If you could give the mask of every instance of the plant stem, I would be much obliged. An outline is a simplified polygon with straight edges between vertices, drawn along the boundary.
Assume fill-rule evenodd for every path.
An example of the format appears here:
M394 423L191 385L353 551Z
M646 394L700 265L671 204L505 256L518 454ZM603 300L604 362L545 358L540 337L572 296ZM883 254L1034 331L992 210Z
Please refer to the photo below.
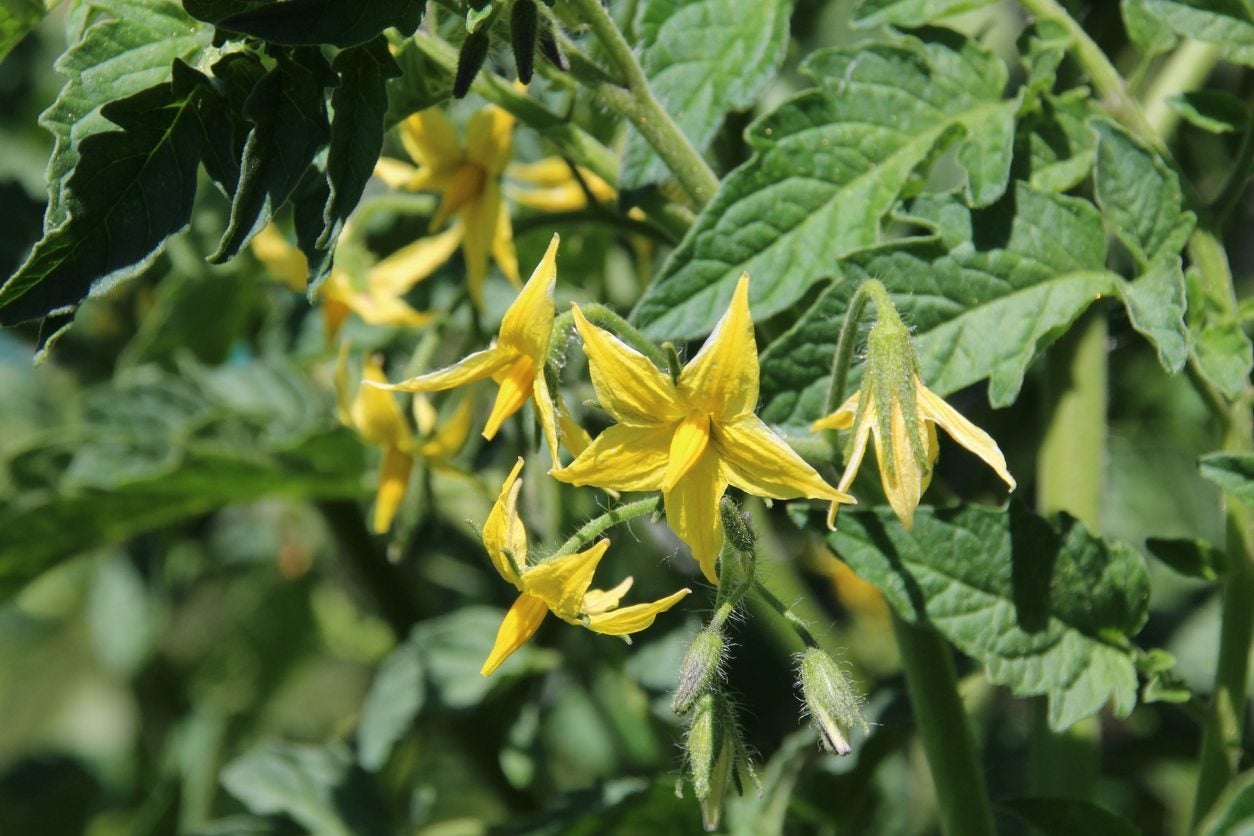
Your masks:
M331 532L359 579L375 600L381 614L388 623L398 640L404 638L418 618L418 605L398 568L389 562L381 551L375 547L375 539L368 530L359 508L355 502L348 500L325 500L318 503L318 507Z
M1168 100L1181 93L1197 89L1208 77L1222 54L1222 48L1217 44L1188 39L1173 52L1156 76L1143 97L1146 122L1155 135L1167 138L1174 133L1180 118L1180 113L1168 104Z
M820 647L817 641L806 625L804 620L785 604L759 580L753 580L753 589L757 596L770 606L794 631L806 647Z
M612 508L601 515L588 521L556 550L551 557L555 557L572 554L582 549L614 525L652 513L658 506L658 497L650 497Z
M935 632L906 623L893 611L892 622L909 688L910 698L935 787L943 832L949 836L994 836L992 817L972 732L957 690L957 681L950 648Z
M600 303L587 303L580 306L580 310L589 322L614 334L631 347L645 356L661 371L668 369L668 360L664 351L618 314ZM568 332L573 326L573 311L565 311L555 319L554 330L554 341L558 340L560 335Z
M616 65L626 84L625 88L603 80L593 83L594 90L604 102L633 125L649 143L675 175L683 188L698 208L704 206L718 189L718 178L655 97L631 47L599 0L569 0Z

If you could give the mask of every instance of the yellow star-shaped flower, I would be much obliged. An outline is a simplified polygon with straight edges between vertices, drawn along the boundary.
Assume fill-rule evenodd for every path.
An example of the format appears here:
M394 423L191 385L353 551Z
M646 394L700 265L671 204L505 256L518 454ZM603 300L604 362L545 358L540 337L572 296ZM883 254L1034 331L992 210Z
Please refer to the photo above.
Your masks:
M633 584L630 576L611 590L589 589L598 563L610 544L608 539L603 539L587 550L532 564L528 562L528 544L525 529L517 514L517 499L522 483L518 478L524 461L520 458L506 480L484 526L482 536L488 555L501 577L515 586L521 594L504 618L491 651L481 670L483 676L491 675L502 662L531 638L549 612L570 623L607 635L629 635L650 627L658 614L667 610L690 592L687 587L657 601L618 608L619 602Z
M573 314L588 359L592 382L601 405L617 421L566 467L552 472L556 478L577 485L591 485L618 491L663 491L669 526L688 545L706 577L717 584L716 564L724 537L717 505L729 484L755 495L784 499L802 497L852 503L855 499L832 487L754 414L759 392L759 370L756 345L748 304L748 274L739 279L730 307L696 356L683 368L676 383L645 357L611 334L588 322L576 305Z

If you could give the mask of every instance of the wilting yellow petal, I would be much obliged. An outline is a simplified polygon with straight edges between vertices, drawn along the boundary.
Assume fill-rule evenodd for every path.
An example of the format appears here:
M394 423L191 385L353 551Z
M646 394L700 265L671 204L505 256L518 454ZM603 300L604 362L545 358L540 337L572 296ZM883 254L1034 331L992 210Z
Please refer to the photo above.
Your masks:
M651 361L610 333L588 322L577 305L573 305L574 319L588 360L590 376L600 404L619 423L652 425L680 420L687 411L677 401L674 388L668 376L656 368Z
M366 282L370 293L385 296L402 296L433 273L450 258L460 245L463 235L461 225L454 225L447 230L438 234L421 238L403 247L377 263L367 273Z
M718 504L728 484L721 471L717 455L712 449L707 449L701 458L671 490L664 492L665 507L668 524L678 537L689 546L705 577L712 583L718 584L716 566L724 539Z
M412 392L440 391L487 378L510 365L516 358L515 353L497 346L473 353L451 366L409 379L387 387L397 391Z
M526 571L528 545L525 529L517 514L516 502L521 485L518 479L524 460L520 457L507 477L483 527L482 538L490 559L503 579L522 589L520 571Z
M255 257L265 266L272 276L296 292L302 292L306 289L308 273L308 263L305 255L288 241L273 223L266 225L252 240L250 246Z
M883 487L889 503L907 531L912 530L914 514L921 498L925 472L915 455L900 402L894 399L890 427L892 440L886 440L881 437L878 423L873 426L876 453Z
M379 483L373 517L373 532L380 534L384 533L389 529L406 491L414 458L409 453L393 448L387 448L384 453L379 472Z
M646 491L659 489L667 467L673 430L666 426L636 426L617 424L606 429L566 467L551 471L553 478L575 485L593 485L606 489L622 491Z
M609 539L602 539L589 549L575 554L565 555L532 566L523 574L522 581L524 592L541 598L555 615L570 623L578 623L582 612L584 597L590 585L597 566L610 544Z
M541 367L547 360L554 319L555 309L553 294L556 282L556 257L560 237L555 234L542 258L525 285L503 316L499 336L500 345L510 348L522 355L530 357L537 368Z
M740 277L728 309L693 360L685 366L679 378L679 389L682 397L689 403L711 414L716 421L728 421L753 412L757 405L759 390L759 367L752 321L748 304L748 273Z
M519 410L532 395L536 373L532 359L523 355L515 359L503 372L497 375L499 386L497 397L482 434L485 439L489 440L493 439L503 422Z
M546 604L538 598L524 593L516 601L507 613L498 631L494 645L487 659L481 669L481 675L486 677L494 673L505 660L528 641L535 634L548 612Z
M666 471L660 487L665 491L670 490L694 466L704 453L710 441L710 419L705 413L695 411L688 414L677 426L671 441Z
M851 485L864 458L870 436L873 428L876 424L877 418L873 402L868 402L861 421L857 426L849 449L847 462L837 489L842 492L847 491ZM834 500L828 512L827 522L828 528L834 528L839 503Z
M380 157L377 162L373 171L374 176L381 180L384 184L393 189L408 188L410 183L419 173L419 169L408 163L389 157Z
M446 169L460 164L464 157L464 151L459 140L456 129L445 113L439 107L432 107L411 115L401 123L400 137L404 148L416 163L438 169Z
M467 158L480 166L494 178L499 177L508 163L512 154L512 133L515 121L513 116L503 109L495 106L487 106L472 115L467 124Z
M435 434L420 446L419 452L426 459L434 463L442 461L455 455L464 445L469 436L473 415L473 403L471 397L463 397L452 415L436 429Z
M915 390L920 410L924 417L940 425L955 440L964 447L977 455L999 475L1012 491L1016 488L1016 482L1009 472L1004 457L995 441L985 432L966 419L945 401L918 382Z
M608 590L589 589L585 594L581 612L587 615L595 615L604 613L615 608L624 595L630 590L634 582L633 577L627 577L612 589Z
M633 605L601 614L589 615L587 621L588 629L599 633L611 635L626 635L635 633L645 629L652 625L657 615L669 609L690 593L690 589L684 588L667 597L651 603Z
M860 391L855 393L833 413L815 421L811 425L811 430L815 432L822 430L844 430L852 426L856 416L861 393Z
M520 287L522 283L519 272L518 261L514 245L512 223L507 205L504 200L498 199L498 219L492 241L491 248L493 258L504 275L515 287ZM496 189L499 195L499 185Z
M714 437L714 443L730 483L749 493L781 499L803 497L849 503L856 502L852 497L832 487L780 437L755 415L749 414L735 421L717 425Z
M411 443L410 431L392 393L372 385L365 384L360 386L350 408L351 424L367 443L386 448L393 448L407 451ZM378 384L387 382L378 357L370 356L363 364L363 380Z

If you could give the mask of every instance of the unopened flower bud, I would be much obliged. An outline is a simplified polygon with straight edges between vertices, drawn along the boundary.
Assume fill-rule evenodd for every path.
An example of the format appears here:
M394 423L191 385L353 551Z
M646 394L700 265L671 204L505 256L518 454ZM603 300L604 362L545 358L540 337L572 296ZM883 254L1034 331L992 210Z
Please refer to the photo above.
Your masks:
M720 513L722 525L728 541L743 554L750 555L754 552L756 541L756 534L749 521L747 514L742 514L734 501L725 495L720 502Z
M819 732L822 744L832 754L845 755L853 751L848 739L850 729L856 724L866 731L866 723L861 713L861 699L851 688L847 678L833 659L823 651L812 647L802 653L800 659L800 682L805 709Z
M709 832L717 829L721 814L722 804L731 775L736 753L736 730L724 698L718 692L708 691L696 700L686 742L687 760L694 792L701 807L704 826Z
M682 662L675 692L672 701L672 708L677 715L685 715L691 710L697 699L708 693L721 668L723 654L726 642L721 630L707 626L695 636Z

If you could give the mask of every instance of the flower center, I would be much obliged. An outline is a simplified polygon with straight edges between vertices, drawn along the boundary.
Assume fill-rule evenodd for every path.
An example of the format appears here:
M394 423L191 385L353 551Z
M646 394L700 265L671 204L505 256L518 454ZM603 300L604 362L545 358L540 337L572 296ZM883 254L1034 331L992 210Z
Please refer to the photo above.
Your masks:
M664 491L672 489L678 481L696 465L708 445L710 437L710 419L708 414L703 411L692 411L678 424L671 442L667 467L661 486Z

